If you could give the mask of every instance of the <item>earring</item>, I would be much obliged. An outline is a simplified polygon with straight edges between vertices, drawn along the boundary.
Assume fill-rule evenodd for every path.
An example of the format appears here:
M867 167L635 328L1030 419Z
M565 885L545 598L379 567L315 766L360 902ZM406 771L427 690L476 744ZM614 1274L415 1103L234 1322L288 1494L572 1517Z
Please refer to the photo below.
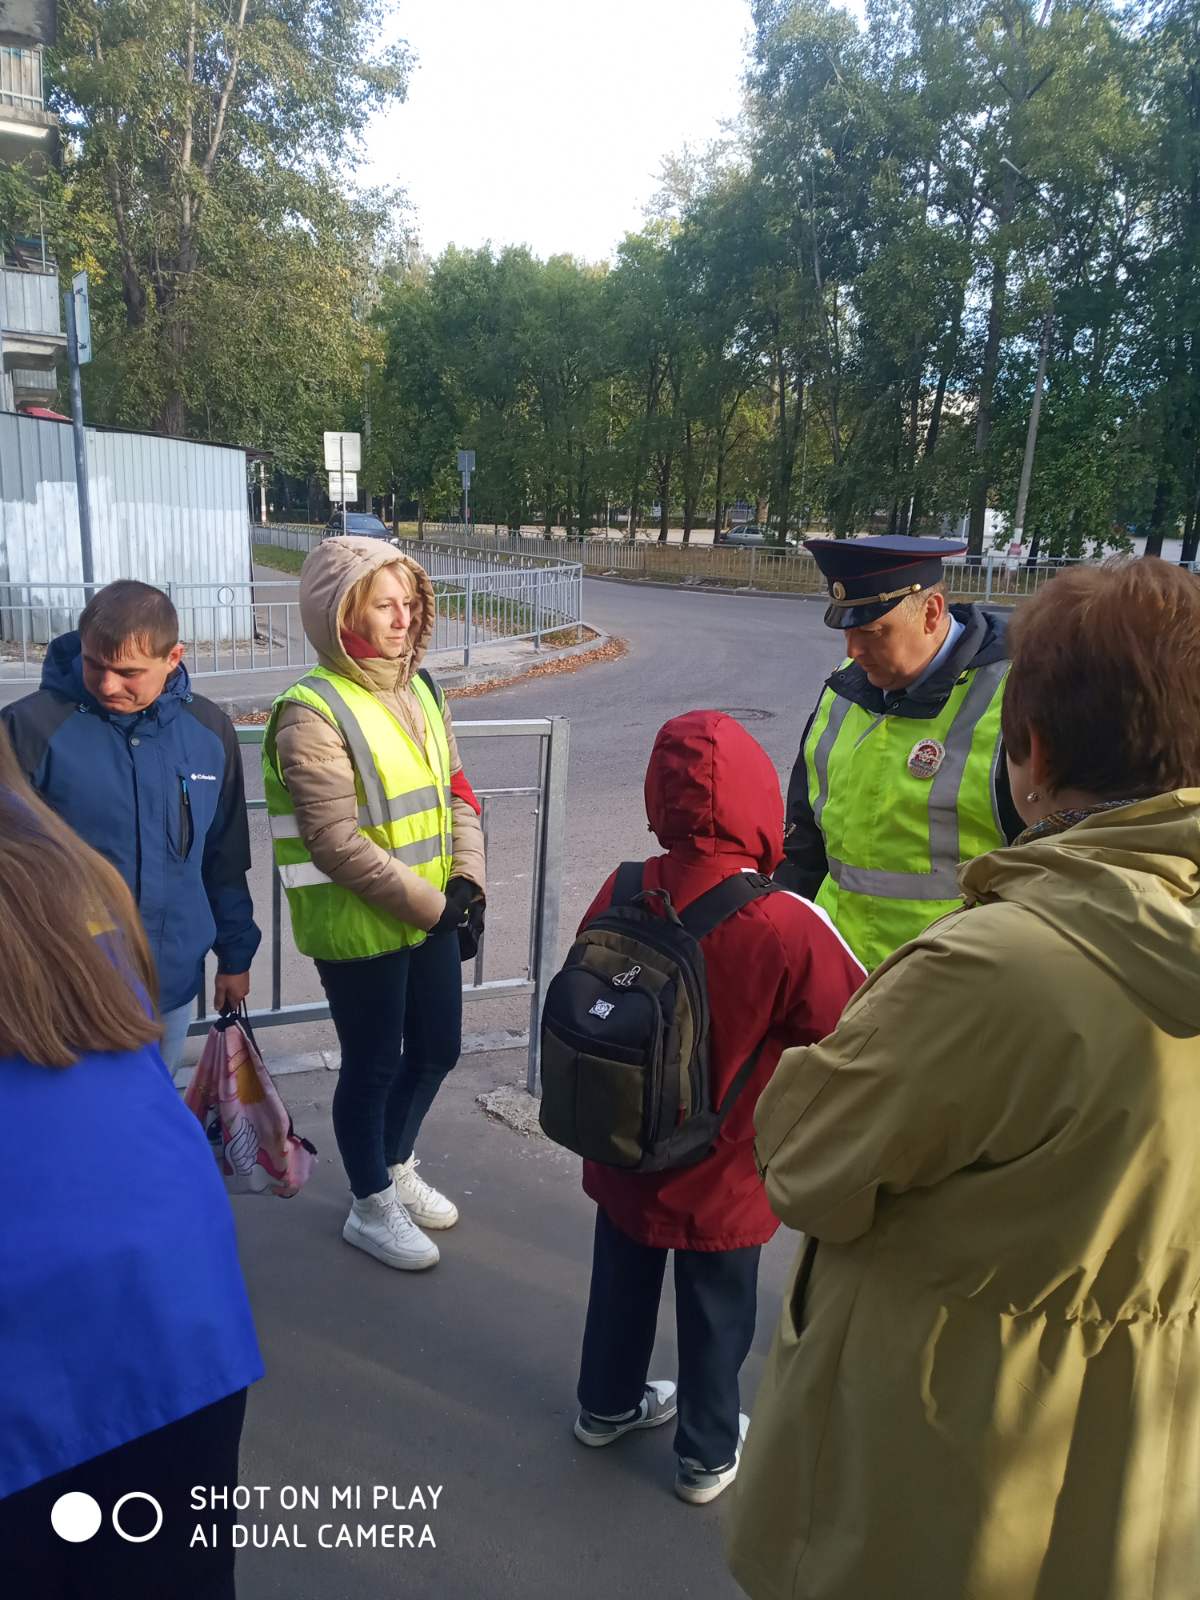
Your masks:
M1028 793L1026 798L1028 803L1036 803L1041 797L1039 791L1035 790Z

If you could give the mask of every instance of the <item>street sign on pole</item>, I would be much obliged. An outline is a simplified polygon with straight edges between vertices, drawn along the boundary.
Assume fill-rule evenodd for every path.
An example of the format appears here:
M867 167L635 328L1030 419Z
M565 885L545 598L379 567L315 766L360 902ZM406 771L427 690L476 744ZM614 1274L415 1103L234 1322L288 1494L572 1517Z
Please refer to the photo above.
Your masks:
M470 507L469 496L471 475L475 468L476 455L474 450L460 449L457 454L458 466L461 478L463 490L464 522L469 530L470 524Z
M329 497L331 502L340 501L344 502L358 500L358 473L349 471L342 473L333 470L329 475Z
M65 311L77 496L78 518L80 537L82 578L85 585L94 585L94 576L86 445L84 429L80 374L76 292L72 290L64 293L62 297Z
M73 276L73 291L75 303L76 336L78 351L78 361L80 365L85 364L92 359L92 342L88 280L87 272L80 272Z
M324 436L324 464L326 469L332 471L338 470L356 472L361 469L361 435L356 432L340 432L325 431Z

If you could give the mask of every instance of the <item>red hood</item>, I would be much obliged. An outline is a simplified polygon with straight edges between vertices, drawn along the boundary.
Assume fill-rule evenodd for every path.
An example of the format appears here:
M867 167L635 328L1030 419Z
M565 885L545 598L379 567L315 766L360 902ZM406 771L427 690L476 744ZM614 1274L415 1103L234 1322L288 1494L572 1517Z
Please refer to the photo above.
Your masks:
M783 855L784 807L778 776L767 753L737 721L717 711L693 711L667 721L657 736L645 778L646 811L650 825L663 847L676 854L707 860L718 857L771 874Z

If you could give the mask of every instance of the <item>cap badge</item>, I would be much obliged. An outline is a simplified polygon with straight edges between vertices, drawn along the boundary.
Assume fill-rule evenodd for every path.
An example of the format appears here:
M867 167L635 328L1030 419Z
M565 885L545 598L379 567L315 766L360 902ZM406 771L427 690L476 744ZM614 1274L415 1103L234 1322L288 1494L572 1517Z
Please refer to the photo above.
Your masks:
M840 581L835 581L831 586L831 595L833 599L840 602L845 600L846 596L846 589L844 584Z
M938 740L926 738L918 741L913 747L907 759L908 770L916 777L928 780L933 778L942 766L946 755L945 746Z

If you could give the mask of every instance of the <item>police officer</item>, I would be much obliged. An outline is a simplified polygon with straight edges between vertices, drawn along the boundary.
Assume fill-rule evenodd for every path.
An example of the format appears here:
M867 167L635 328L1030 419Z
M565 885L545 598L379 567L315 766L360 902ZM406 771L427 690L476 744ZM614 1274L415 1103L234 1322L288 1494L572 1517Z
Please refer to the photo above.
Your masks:
M947 606L943 582L943 558L964 552L963 544L942 540L878 536L849 540L815 539L806 542L829 586L825 625L844 632L848 660L828 679L806 729L788 789L786 853L776 878L824 908L868 971L959 903L958 864L1015 838L1023 827L1012 803L1001 745L1000 710L1008 664L1005 643L1006 618L972 605Z

